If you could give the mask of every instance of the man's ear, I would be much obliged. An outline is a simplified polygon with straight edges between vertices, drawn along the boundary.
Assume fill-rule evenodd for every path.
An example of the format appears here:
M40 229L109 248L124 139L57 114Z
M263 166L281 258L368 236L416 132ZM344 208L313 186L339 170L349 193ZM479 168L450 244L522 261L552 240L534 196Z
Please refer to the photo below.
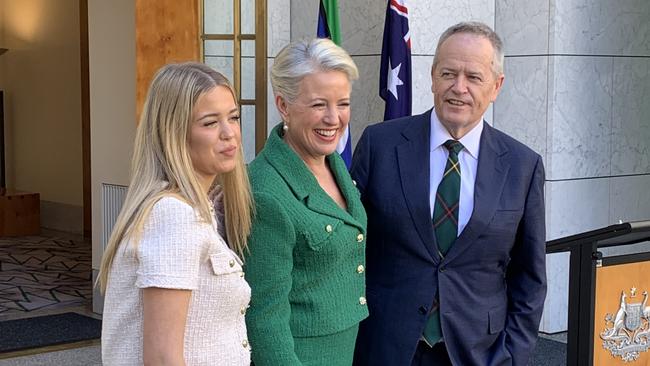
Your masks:
M495 83L495 87L493 96L491 101L494 102L499 94L504 82L505 76L504 78L504 74L499 74L501 75L497 76Z

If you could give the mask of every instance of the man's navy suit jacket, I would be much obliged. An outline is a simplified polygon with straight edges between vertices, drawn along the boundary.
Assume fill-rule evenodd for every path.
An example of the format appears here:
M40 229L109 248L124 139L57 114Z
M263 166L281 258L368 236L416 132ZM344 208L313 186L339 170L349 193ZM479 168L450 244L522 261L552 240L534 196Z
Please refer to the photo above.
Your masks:
M356 147L351 170L368 215L367 256L367 297L370 316L361 323L355 353L355 365L409 366L437 294L439 300L444 341L454 365L526 365L535 344L546 291L545 256L544 171L541 157L527 147L485 123L481 137L474 195L474 207L470 220L444 258L439 258L431 217L429 200L430 120L432 109L424 114L376 124L366 128Z

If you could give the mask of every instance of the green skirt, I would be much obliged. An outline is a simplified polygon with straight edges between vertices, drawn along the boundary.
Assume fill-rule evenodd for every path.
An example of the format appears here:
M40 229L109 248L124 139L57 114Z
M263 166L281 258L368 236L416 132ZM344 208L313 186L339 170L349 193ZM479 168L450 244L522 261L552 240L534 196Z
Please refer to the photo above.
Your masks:
M294 337L294 349L298 357L304 366L350 366L352 365L355 346L358 329L358 323L353 326L340 332L328 335L313 337Z

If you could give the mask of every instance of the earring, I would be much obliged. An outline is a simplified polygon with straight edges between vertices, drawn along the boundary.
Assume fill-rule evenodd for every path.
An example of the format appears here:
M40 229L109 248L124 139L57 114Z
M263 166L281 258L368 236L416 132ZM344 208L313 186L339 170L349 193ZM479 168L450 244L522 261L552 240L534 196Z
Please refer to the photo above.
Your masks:
M283 127L283 131L285 132L289 130L289 128L288 124L284 123L282 129Z

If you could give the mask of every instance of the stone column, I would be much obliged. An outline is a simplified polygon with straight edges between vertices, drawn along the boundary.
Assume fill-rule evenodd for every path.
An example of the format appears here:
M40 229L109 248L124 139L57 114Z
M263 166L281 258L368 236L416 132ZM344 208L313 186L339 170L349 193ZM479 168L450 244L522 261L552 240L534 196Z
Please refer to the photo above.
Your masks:
M650 3L643 0L608 1L568 0L542 2L530 0L496 0L496 28L506 44L506 81L502 94L495 105L495 125L533 148L544 157L546 172L547 235L549 240L609 225L618 221L650 219L650 196L647 192L650 182L650 104L646 102L650 95L650 23L646 22L650 14ZM548 294L541 329L547 333L567 330L568 278L568 254L547 255Z

